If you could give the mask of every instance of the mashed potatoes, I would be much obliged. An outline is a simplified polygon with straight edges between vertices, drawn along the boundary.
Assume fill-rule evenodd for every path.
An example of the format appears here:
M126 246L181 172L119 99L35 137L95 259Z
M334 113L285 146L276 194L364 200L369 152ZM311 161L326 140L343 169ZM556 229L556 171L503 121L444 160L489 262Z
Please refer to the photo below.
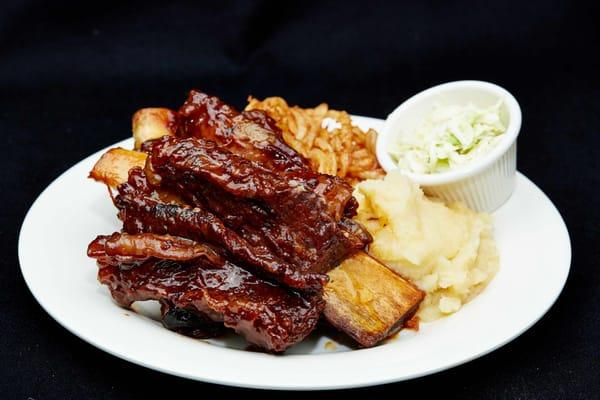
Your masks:
M476 213L457 203L446 206L441 202L425 197L419 186L397 172L392 172L382 180L366 180L357 185L354 193L360 205L356 219L364 224L375 240L368 248L371 255L414 283L427 293L417 315L424 321L431 321L456 311L480 292L494 276L498 269L499 257L492 235L490 215Z

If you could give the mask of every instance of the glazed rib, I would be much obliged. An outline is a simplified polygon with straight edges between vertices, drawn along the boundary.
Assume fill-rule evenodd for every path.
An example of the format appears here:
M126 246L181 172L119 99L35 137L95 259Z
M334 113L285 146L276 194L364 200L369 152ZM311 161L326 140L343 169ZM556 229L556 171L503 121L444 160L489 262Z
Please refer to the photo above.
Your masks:
M98 260L100 281L108 286L115 300L126 308L138 300L159 300L165 327L191 336L209 337L219 332L223 326L230 327L254 344L267 350L279 352L303 339L313 330L324 308L323 289L328 280L326 272L371 241L371 237L361 225L350 219L356 214L357 202L352 196L352 187L341 179L311 171L306 160L285 143L278 127L264 112L254 111L240 113L217 98L192 90L188 99L178 112L162 109L148 109L137 114L134 126L136 145L142 152L126 155L122 149L109 151L95 166L90 176L114 188L127 174L128 180L111 193L123 224L123 232L98 237L89 245L89 255Z
M179 110L177 116L177 136L184 138L192 137L203 138L211 141L233 153L259 164L266 168L279 171L304 170L309 168L308 162L294 150L284 142L281 132L272 119L262 112L240 113L236 110L219 99L196 90L191 90L187 100Z
M146 171L149 177L156 176L155 182L162 186L163 178L166 184L177 180L183 188L189 184L207 184L216 186L238 198L260 201L285 218L294 212L288 208L306 200L310 206L316 207L320 216L336 221L342 218L347 204L352 198L352 187L335 177L307 171L281 173L266 169L207 140L194 138L182 139L166 136L155 141L150 151L150 156L146 163Z
M350 185L342 179L312 171L307 160L284 142L282 133L273 119L264 112L259 110L239 112L219 99L196 90L191 90L187 100L177 113L176 136L183 138L199 138L213 142L220 148L238 156L246 159L274 173L291 172L300 172L313 177L313 182L318 181L320 191L326 190L338 195L342 194L346 196L345 200L326 197L336 207L339 200L345 205L345 216L349 218L354 217L357 204L355 199L351 197L352 189Z
M190 337L206 339L216 337L225 332L225 328L222 322L213 321L206 314L201 312L196 309L186 309L177 307L166 300L160 301L161 307L161 321L164 327L168 329Z
M331 177L310 172L297 172L275 173L204 140L193 138L183 140L172 137L164 137L154 143L146 164L145 172L152 183L182 194L196 204L206 205L219 216L230 221L230 226L236 226L250 236L261 236L274 253L293 264L296 273L325 272L332 268L339 259L364 246L371 239L365 231L352 239L364 238L368 241L349 240L338 224L344 217L344 210L352 197L351 188L346 185L331 185Z
M193 261L182 263L166 260L150 259L131 269L124 269L116 266L99 263L98 281L108 286L114 299L123 307L130 307L134 301L156 300L168 305L162 316L167 315L174 307L179 310L186 310L194 315L206 316L214 321L222 323L244 337L249 342L269 351L280 352L302 340L314 329L324 306L321 296L308 296L289 291L261 279L225 260L219 266L201 258ZM169 318L164 325L173 322L173 318ZM181 324L174 323L171 327L176 328ZM205 327L199 332L206 333Z
M130 171L129 181L118 188L119 194L115 200L124 229L127 233L134 234L146 232L158 234L168 234L206 242L222 247L238 261L243 265L264 274L293 288L311 291L320 291L328 279L324 274L311 272L301 273L293 266L281 260L267 248L253 245L233 230L229 228L215 215L201 207L194 207L177 204L166 204L156 199L153 189L149 186L144 174L139 168L135 168Z
M214 249L188 239L166 235L160 235L149 233L131 234L116 232L109 236L101 235L92 241L88 247L88 256L110 265L135 264L146 260L151 257L177 261L188 261L203 257L209 259L217 257Z
M334 236L329 239L328 246L319 251L315 248L309 246L309 251L304 251L303 236L298 237L293 233L289 234L290 229L286 221L280 222L274 221L268 209L254 202L238 198L212 185L193 185L189 181L184 185L179 185L173 190L185 197L191 203L199 204L212 212L222 220L224 224L238 233L253 245L270 248L279 258L293 265L304 265L305 269L325 270L349 253L362 248L371 240L370 235L359 224L348 218L343 218L337 225L337 230ZM309 252L311 248L316 251Z

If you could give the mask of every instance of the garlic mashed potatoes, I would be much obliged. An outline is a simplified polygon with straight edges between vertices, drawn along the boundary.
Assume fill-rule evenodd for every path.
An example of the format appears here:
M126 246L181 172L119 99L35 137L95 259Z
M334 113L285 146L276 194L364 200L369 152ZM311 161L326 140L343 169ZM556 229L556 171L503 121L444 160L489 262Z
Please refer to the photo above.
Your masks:
M359 203L358 214L355 218L364 225L374 238L369 247L369 254L399 274L411 280L421 289L426 292L426 296L417 314L424 323L455 312L484 289L497 272L499 265L499 256L492 234L491 217L487 214L474 212L459 203L446 205L434 199L427 198L419 187L399 172L390 172L383 180L366 180L357 185L354 194Z

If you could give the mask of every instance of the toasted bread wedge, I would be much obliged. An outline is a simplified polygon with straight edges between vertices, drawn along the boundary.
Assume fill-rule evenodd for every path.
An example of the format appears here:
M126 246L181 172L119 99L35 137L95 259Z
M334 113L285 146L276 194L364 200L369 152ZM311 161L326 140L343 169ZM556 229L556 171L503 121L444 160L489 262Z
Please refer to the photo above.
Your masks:
M135 149L139 149L142 143L148 140L160 138L160 137L173 134L173 127L175 120L175 112L166 108L144 108L137 111L132 118L132 127Z
M330 280L325 289L326 307L324 313L325 317L333 326L349 335L362 346L370 347L398 331L417 309L424 296L422 291L363 252L359 252L342 262L339 266L328 273Z
M90 178L100 182L104 183L110 187L114 188L120 184L127 181L128 177L128 173L130 169L137 166L144 167L147 156L145 153L119 148L113 148L106 152L96 163L90 173Z

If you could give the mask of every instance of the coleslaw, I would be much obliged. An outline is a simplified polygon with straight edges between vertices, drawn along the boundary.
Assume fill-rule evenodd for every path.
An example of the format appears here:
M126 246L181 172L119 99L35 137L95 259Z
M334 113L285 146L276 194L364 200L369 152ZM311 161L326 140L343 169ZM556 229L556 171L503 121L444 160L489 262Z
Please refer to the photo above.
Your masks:
M490 107L479 107L471 103L464 105L436 105L432 113L413 132L401 132L391 145L390 155L400 168L411 172L424 174L437 173L458 168L467 164L491 150L502 139L507 127L501 122L500 109L503 101L500 100Z

